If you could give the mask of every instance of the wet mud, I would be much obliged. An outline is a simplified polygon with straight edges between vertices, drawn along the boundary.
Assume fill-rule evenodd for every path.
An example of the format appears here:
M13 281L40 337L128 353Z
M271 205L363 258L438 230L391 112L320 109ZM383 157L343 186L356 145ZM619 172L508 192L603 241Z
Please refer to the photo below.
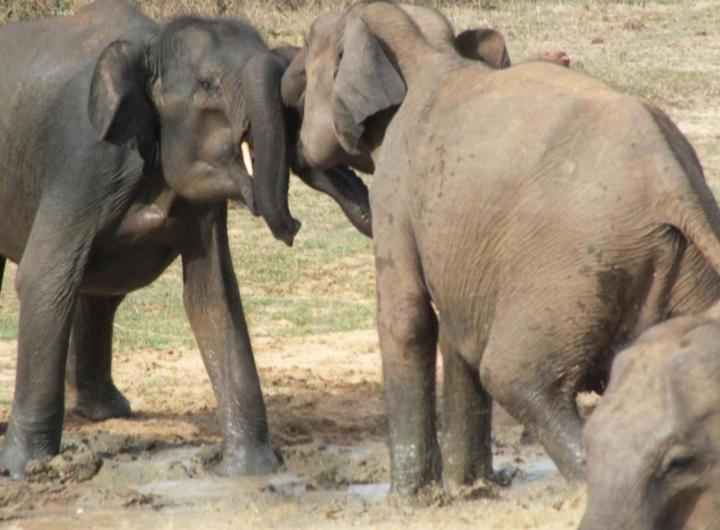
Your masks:
M116 383L134 404L134 418L91 423L68 412L61 454L29 463L27 482L0 477L0 527L21 529L100 528L333 528L356 527L389 528L575 528L585 503L582 489L565 484L544 452L502 409L496 409L494 433L495 467L516 467L518 473L509 487L502 488L481 482L448 495L439 489L412 503L389 496L389 458L384 438L386 426L375 332L365 331L284 341L260 341L257 347L258 364L266 391L272 437L282 449L285 462L280 472L267 476L229 478L217 476L214 470L222 454L212 395L199 355L191 350L121 356L116 364ZM15 355L13 343L0 343L0 360L7 362ZM0 422L8 420L9 408L0 408Z

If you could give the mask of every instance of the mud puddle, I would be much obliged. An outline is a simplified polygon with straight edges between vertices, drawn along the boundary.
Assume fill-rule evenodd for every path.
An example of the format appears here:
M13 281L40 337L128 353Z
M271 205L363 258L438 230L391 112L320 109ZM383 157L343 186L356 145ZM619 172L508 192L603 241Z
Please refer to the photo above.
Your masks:
M348 446L318 443L303 444L286 449L283 469L274 475L232 478L215 476L211 469L219 455L219 445L164 447L136 452L117 453L105 461L95 476L76 486L76 496L64 505L33 514L17 512L6 528L24 529L95 528L200 528L247 527L246 515L256 513L281 515L292 511L294 520L305 521L299 527L322 525L333 521L354 526L355 517L374 517L381 513L393 514L414 513L418 510L440 510L445 502L429 502L432 506L424 508L400 504L388 495L388 458L385 444L376 440ZM531 447L522 457L498 453L495 464L500 467L516 466L519 471L511 487L501 490L495 501L513 498L518 493L542 485L556 484L559 477L554 465L537 447ZM90 442L88 450L99 449ZM120 498L113 501L113 493Z

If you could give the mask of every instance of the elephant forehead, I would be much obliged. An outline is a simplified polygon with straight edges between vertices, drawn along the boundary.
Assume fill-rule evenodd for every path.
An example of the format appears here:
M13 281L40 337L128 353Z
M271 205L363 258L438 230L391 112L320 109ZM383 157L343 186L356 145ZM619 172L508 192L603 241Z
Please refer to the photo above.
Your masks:
M193 20L187 19L180 21L173 21L165 27L160 37L160 45L163 50L167 52L209 45L215 37L207 24L199 20Z
M308 38L310 44L323 45L328 44L333 37L336 36L340 28L340 22L345 12L331 12L319 16L311 25Z
M651 356L637 358L620 379L611 377L610 385L595 411L591 415L583 430L583 439L585 447L591 452L597 451L610 453L618 451L625 454L643 454L662 444L673 433L674 419L668 412L669 402L667 379L651 362ZM639 353L650 353L644 348Z
M171 22L164 30L160 38L160 46L165 60L172 58L197 63L212 53L216 53L224 49L238 50L237 46L264 46L262 39L253 28L241 22L221 19L206 19L190 17Z

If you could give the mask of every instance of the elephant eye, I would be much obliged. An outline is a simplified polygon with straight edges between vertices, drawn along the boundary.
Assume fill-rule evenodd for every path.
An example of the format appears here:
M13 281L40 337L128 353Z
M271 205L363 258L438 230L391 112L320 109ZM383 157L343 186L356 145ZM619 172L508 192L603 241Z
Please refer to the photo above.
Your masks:
M696 456L691 449L683 447L676 447L670 449L666 454L662 461L661 468L663 475L666 475L677 472L682 472L693 466L696 461Z
M335 80L337 76L339 69L340 63L342 60L343 56L343 52L341 50L338 55L338 59L335 65L333 72L333 80Z
M206 92L215 92L218 88L217 82L211 78L201 78L198 82L199 87Z

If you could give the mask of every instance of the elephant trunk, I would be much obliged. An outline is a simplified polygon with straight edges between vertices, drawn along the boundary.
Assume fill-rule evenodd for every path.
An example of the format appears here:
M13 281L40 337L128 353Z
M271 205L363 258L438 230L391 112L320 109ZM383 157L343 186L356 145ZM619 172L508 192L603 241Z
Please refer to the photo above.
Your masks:
M622 468L611 465L603 466L602 470L593 470L603 473L604 477L588 476L588 495L586 511L578 530L599 530L609 528L620 530L650 530L656 527L653 523L652 511L644 493L646 485L649 479L643 474L634 474L624 459Z
M348 166L338 166L325 170L312 169L306 162L302 153L302 145L298 142L298 146L294 157L292 166L293 172L297 175L309 186L328 195L336 201L348 219L359 232L368 237L372 238L372 223L368 189L360 178Z
M292 246L294 237L301 224L290 215L288 203L289 173L286 131L280 90L283 68L270 53L251 58L243 69L241 80L243 90L245 107L250 123L250 134L255 156L254 167L254 188L257 207L275 237Z

